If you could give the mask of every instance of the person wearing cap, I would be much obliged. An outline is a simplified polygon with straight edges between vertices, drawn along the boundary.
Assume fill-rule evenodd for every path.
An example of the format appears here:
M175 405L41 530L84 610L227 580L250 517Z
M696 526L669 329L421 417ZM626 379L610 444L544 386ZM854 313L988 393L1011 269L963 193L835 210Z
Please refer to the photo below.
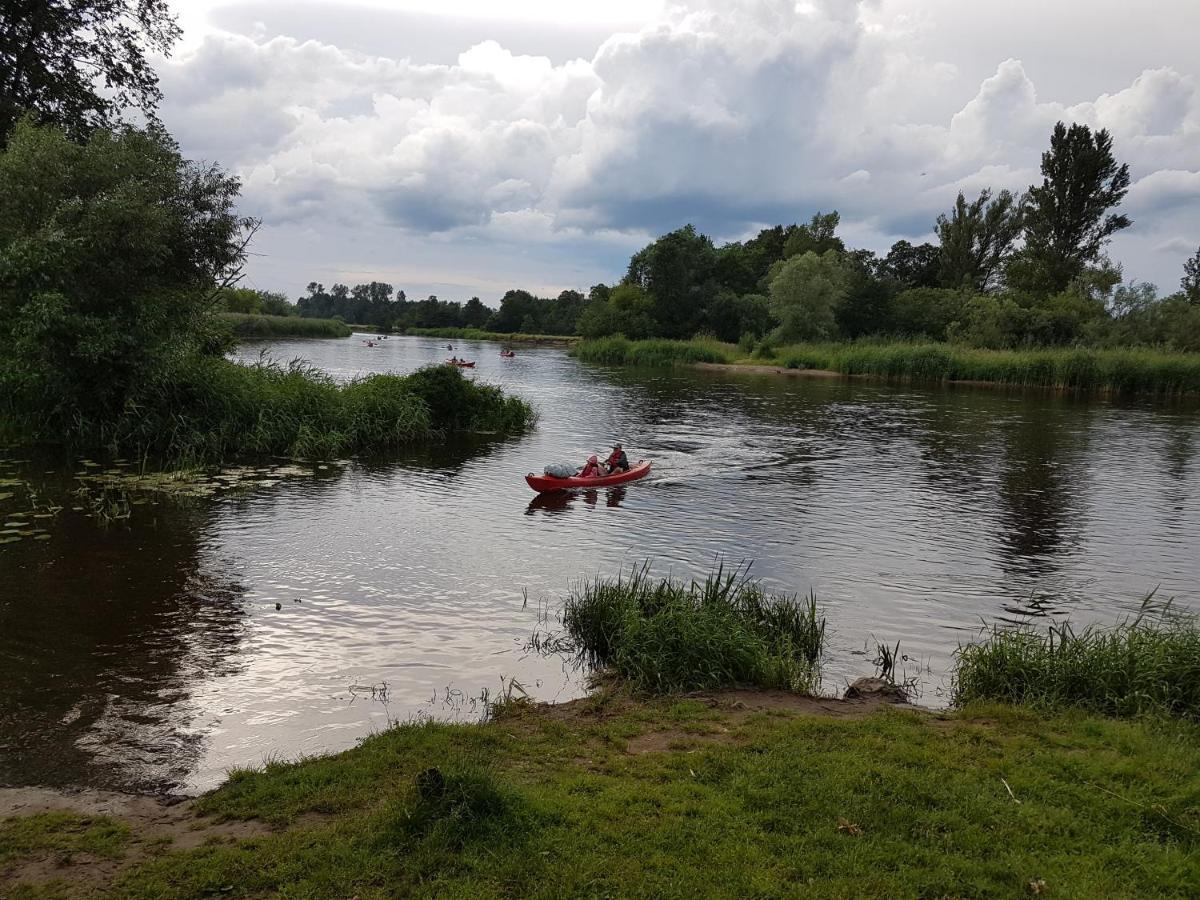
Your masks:
M600 477L605 474L604 470L596 455L592 455L588 460L584 467L580 470L578 477Z
M613 446L612 452L605 462L609 475L618 471L629 471L630 465L627 456L623 449L621 444L618 443Z

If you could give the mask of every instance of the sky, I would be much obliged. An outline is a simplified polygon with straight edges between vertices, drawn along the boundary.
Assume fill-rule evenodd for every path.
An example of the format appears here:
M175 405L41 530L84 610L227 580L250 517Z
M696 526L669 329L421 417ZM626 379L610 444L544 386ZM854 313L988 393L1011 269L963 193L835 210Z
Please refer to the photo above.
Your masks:
M159 114L188 157L219 163L242 180L241 214L262 218L244 284L298 297L309 283L386 281L412 298L481 299L493 307L510 287L546 295L620 280L631 254L657 236L691 222L720 244L837 208L847 244L883 252L896 240L924 241L960 191L1023 190L1034 182L1055 121L1074 121L1111 131L1118 160L1129 164L1133 183L1122 209L1135 223L1108 247L1128 281L1150 281L1166 292L1176 290L1184 261L1200 244L1200 63L1193 47L1200 20L1198 0L1142 0L1135 13L1126 0L603 0L171 0L185 34L170 58L157 63L164 97Z

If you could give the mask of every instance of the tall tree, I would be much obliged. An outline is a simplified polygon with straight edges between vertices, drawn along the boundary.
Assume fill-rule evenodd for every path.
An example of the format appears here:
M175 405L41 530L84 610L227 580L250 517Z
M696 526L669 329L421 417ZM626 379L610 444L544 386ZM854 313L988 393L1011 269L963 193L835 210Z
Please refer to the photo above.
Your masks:
M1181 289L1190 304L1200 305L1200 247L1195 254L1184 263L1184 273L1180 283Z
M993 201L991 189L984 189L976 199L968 203L961 191L949 216L939 215L936 228L940 243L938 255L938 279L942 287L965 288L982 292L994 286L1003 264L1011 254L1013 245L1021 230L1021 214L1019 205L1010 191L1002 190Z
M1053 130L1050 149L1041 156L1042 185L1029 187L1024 210L1025 248L1022 254L1022 279L1029 288L1055 293L1063 290L1090 265L1099 260L1102 250L1114 233L1129 226L1132 221L1124 215L1111 212L1124 198L1130 184L1129 165L1116 163L1112 150L1112 137L1105 128L1093 133L1088 126L1075 123L1068 128L1060 121Z
M166 0L5 0L0 6L0 146L4 145L17 119L29 111L41 122L61 125L76 140L98 127L117 125L125 108L138 107L151 121L161 96L157 78L146 57L152 50L167 55L181 32Z
M815 253L819 256L830 250L845 251L844 242L836 236L836 230L840 222L840 214L835 210L829 213L815 213L807 225L791 226L783 248L783 258L787 259L809 252Z
M885 258L876 264L877 273L880 277L893 279L904 288L937 286L940 252L938 247L929 243L923 243L915 246L906 240L899 240L894 243Z
M624 283L640 286L653 302L659 333L667 337L687 337L691 335L707 302L717 291L713 277L716 255L711 239L699 232L690 224L656 240L632 257Z
M772 314L780 323L775 335L780 341L829 339L837 334L836 312L847 294L848 273L842 256L834 249L821 255L811 252L795 256L780 264L770 283L769 299Z

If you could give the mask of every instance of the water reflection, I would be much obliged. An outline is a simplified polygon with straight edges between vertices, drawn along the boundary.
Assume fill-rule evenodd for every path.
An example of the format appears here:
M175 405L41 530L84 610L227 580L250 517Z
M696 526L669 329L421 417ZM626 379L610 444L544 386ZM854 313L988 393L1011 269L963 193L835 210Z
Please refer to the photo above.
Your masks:
M592 489L539 493L530 501L525 511L525 515L546 514L556 514L568 511L580 505L595 508L603 497L603 505L608 508L619 508L626 496L627 488L622 485L598 489Z
M195 505L135 526L101 529L82 515L63 515L49 542L6 547L0 561L4 587L0 598L0 784L95 785L119 790L169 791L179 787L195 769L204 752L203 723L192 696L199 683L236 672L244 622L242 588L227 564L204 546L214 511Z

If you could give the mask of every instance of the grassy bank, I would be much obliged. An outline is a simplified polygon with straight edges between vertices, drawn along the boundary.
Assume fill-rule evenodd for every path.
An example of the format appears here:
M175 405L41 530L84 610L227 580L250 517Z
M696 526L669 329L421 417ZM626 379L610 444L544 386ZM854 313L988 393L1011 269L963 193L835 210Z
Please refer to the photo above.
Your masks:
M217 313L217 318L228 327L236 337L244 339L264 339L293 337L308 338L347 338L353 333L349 326L336 320L304 318L297 316L278 316L234 313Z
M405 333L409 335L454 339L487 341L511 343L573 344L580 340L576 335L550 335L492 332L471 328L408 328Z
M876 343L814 344L782 347L750 356L735 346L702 339L690 341L628 341L622 338L582 342L571 351L583 360L618 365L673 365L699 362L763 366L830 371L851 376L871 376L887 380L935 383L965 381L1048 388L1091 393L1151 394L1173 396L1200 394L1200 354L1170 353L1146 349L1100 350L1055 348L1021 351L996 351L967 348L948 344Z
M0 823L0 841L23 835L0 864L0 891L15 898L78 895L139 898L222 896L480 897L647 896L951 897L1048 895L1058 897L1188 896L1200 879L1200 803L1194 774L1200 767L1200 731L1191 726L978 706L945 716L827 703L825 710L792 695L740 693L633 702L611 696L560 707L510 707L485 725L410 724L388 730L337 756L232 773L228 783L194 805L198 829L217 821L263 823L260 835L222 837L192 850L161 837L152 823L139 824L115 849L123 826L99 817ZM63 829L102 828L121 868L97 881L94 857L62 857Z
M530 427L536 418L532 408L519 398L506 396L499 388L470 380L453 367L435 366L404 376L381 373L339 385L321 371L296 363L283 365L266 359L250 366L215 357L183 359L142 386L117 419L94 421L81 414L66 424L20 414L19 407L9 419L12 432L28 441L48 441L140 459L147 457L172 465L217 461L234 457L280 455L306 458L325 458L355 453L377 452L455 432L513 433Z

